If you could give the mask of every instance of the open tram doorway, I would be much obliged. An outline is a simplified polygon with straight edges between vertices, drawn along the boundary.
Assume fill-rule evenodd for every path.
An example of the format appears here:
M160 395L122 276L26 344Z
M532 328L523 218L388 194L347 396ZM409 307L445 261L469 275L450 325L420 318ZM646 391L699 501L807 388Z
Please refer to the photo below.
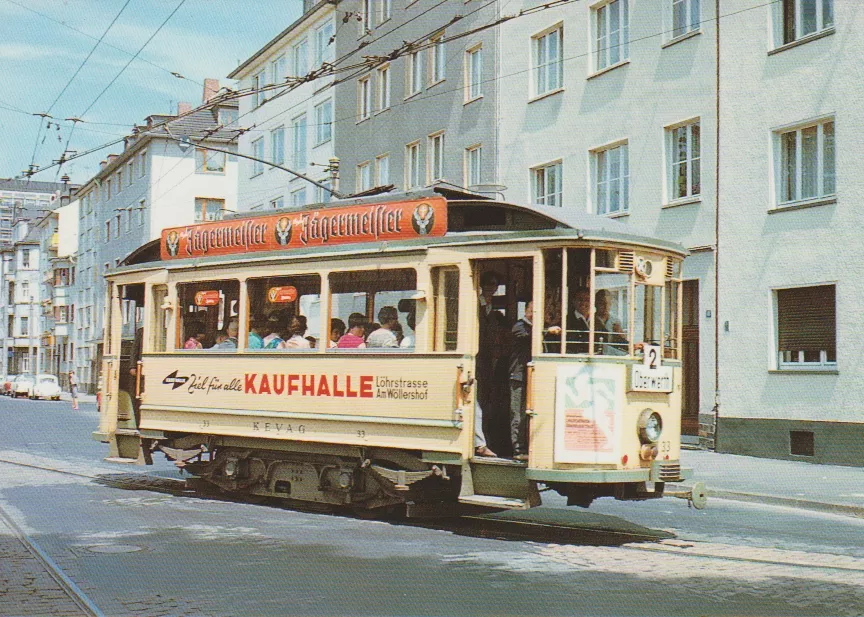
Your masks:
M131 419L130 414L134 412L135 428L139 425L140 419L139 400L137 396L139 390L143 391L143 376L139 377L138 373L139 369L138 364L143 350L145 287L142 283L123 285L120 291L120 305L121 333L119 363L119 390L127 394L121 395L123 400L118 409L118 418L123 419Z
M473 266L478 316L478 351L475 368L477 381L476 400L483 411L482 418L483 430L488 448L500 457L508 458L513 455L510 431L510 363L513 344L512 330L516 321L524 317L527 304L533 300L533 258L528 258L474 260ZM488 283L494 278L497 282L493 289ZM487 283L485 291L483 283Z

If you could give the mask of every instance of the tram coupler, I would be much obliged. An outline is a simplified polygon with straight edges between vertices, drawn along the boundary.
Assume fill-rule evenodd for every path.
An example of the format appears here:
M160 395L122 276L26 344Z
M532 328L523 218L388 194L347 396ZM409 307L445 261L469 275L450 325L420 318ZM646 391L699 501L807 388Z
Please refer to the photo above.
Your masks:
M696 482L687 490L680 490L676 491L668 490L664 490L664 495L670 496L682 499L688 500L688 507L692 507L698 510L703 510L707 505L707 490L703 482Z

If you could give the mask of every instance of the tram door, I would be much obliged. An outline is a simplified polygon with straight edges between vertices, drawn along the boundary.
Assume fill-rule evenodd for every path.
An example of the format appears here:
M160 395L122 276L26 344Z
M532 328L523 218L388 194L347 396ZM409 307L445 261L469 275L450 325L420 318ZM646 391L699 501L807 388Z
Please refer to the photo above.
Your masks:
M529 258L476 260L473 265L477 289L478 333L478 352L476 360L477 400L483 411L483 429L488 447L500 456L509 457L512 453L510 433L510 362L512 343L512 329L515 322L524 316L526 306L533 296L533 260Z
M683 282L682 349L682 362L683 384L681 431L685 435L698 435L699 421L699 280L688 280Z

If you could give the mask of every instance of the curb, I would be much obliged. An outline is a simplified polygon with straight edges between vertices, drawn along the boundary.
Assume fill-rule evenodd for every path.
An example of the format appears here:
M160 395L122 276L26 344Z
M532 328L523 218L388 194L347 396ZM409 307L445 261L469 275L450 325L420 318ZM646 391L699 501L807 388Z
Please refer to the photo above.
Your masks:
M743 502L776 505L853 517L864 518L864 506L856 506L813 501L808 500L770 495L707 488L707 496L712 497ZM690 490L691 486L680 484L667 484L666 488L672 490Z

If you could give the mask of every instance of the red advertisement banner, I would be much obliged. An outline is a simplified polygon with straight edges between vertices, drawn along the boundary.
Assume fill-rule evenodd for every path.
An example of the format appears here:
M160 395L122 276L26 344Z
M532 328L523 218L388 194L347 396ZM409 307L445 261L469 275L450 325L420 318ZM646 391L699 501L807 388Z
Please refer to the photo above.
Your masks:
M305 248L310 247L443 236L447 229L447 207L445 198L436 197L429 199L366 205L329 208L205 223L183 227L167 228L162 231L161 256L163 260Z

